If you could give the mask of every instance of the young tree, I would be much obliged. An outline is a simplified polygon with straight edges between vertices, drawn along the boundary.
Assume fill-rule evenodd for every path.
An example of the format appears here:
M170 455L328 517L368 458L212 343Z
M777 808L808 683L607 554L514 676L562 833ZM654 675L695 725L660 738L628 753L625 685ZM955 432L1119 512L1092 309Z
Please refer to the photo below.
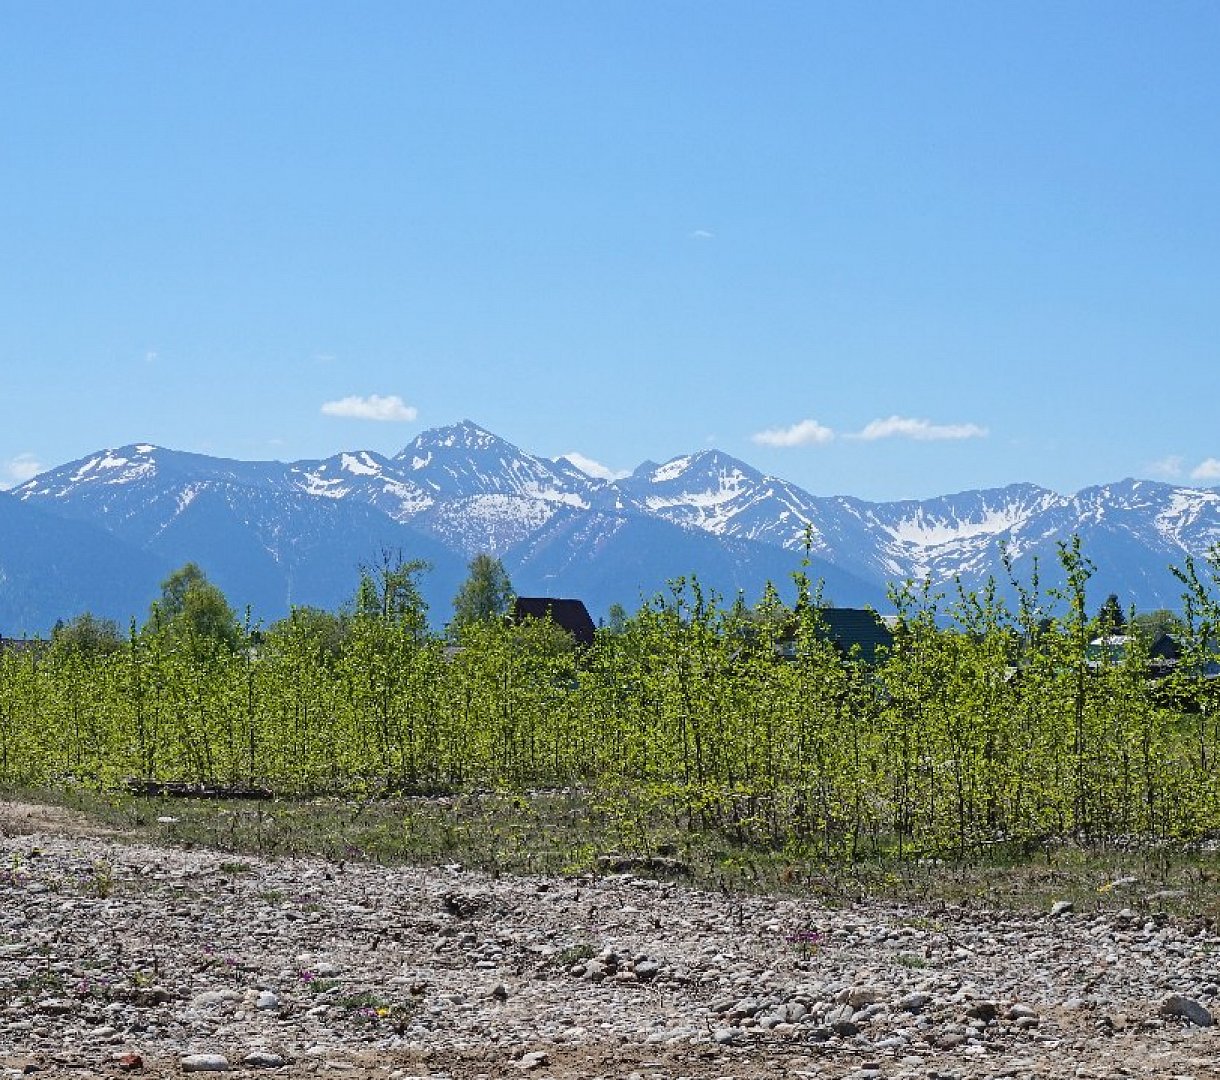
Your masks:
M223 592L208 580L201 568L194 562L188 562L168 576L161 584L161 596L152 604L149 625L156 632L185 637L192 636L198 642L214 641L236 649L241 637L241 627Z
M1188 627L1182 618L1170 609L1160 608L1152 611L1139 613L1134 616L1131 625L1133 631L1149 643L1155 642L1163 633L1179 637L1185 637L1188 632Z
M91 657L110 654L119 651L125 643L125 638L114 620L96 616L88 611L76 616L66 623L57 622L52 634L52 641L55 646Z
M1126 624L1126 618L1117 594L1111 593L1102 605L1098 613L1097 622L1101 633L1106 635L1120 634L1124 631Z
M431 568L425 560L404 560L401 552L393 553L383 549L379 566L361 566L361 576L354 601L355 615L378 618L387 622L404 623L413 629L418 637L422 637L427 631L427 605L420 592L416 577Z
M500 560L488 554L478 554L468 565L468 576L461 586L453 601L454 613L453 628L458 631L467 626L477 623L490 621L506 614L512 602L513 594L511 582Z
M268 630L267 639L274 644L285 642L295 636L307 643L319 661L333 661L341 654L350 630L350 614L333 612L311 606L297 606L292 608L289 616L273 623Z
M606 626L609 632L616 635L620 635L626 632L628 622L630 617L626 609L621 603L616 602L610 605Z

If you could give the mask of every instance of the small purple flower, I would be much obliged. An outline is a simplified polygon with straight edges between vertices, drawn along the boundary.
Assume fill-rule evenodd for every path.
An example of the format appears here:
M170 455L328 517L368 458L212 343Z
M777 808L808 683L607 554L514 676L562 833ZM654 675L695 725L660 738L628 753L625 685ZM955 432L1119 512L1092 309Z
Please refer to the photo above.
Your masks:
M811 928L806 927L797 929L788 934L786 939L789 944L795 945L802 956L807 956L821 944L823 938L819 932Z

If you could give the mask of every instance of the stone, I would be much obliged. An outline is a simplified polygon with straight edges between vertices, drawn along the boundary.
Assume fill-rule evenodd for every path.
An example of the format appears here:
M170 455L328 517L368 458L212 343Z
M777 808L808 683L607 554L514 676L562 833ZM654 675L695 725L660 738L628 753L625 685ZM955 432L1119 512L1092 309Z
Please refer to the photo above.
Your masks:
M852 987L848 994L847 1003L854 1009L858 1009L884 1000L886 994L883 988L875 986L865 986L861 987Z
M230 1064L225 1056L218 1054L200 1053L187 1055L180 1059L180 1066L183 1072L221 1072L229 1070Z
M1208 1009L1196 1000L1174 993L1165 997L1160 1004L1159 1011L1162 1015L1180 1017L1188 1020L1191 1024L1202 1027L1210 1027L1214 1022L1214 1018Z
M285 1058L281 1055L273 1052L260 1050L247 1053L242 1059L242 1064L251 1068L279 1068L287 1063Z
M875 1065L888 1080L1048 1080L1078 1068L1100 1080L1148 1075L1211 1075L1190 1055L1210 1056L1212 1030L1186 1023L1194 1010L1157 1011L1168 994L1211 1007L1220 985L1220 932L1203 921L1091 910L1051 921L1046 908L1030 911L864 899L829 907L813 896L703 893L670 883L641 890L630 879L494 876L457 868L382 866L351 859L344 868L312 857L267 860L244 854L241 874L217 869L235 856L203 847L164 850L92 836L13 838L0 831L0 862L56 885L41 892L0 884L0 1043L21 1057L0 1057L0 1080L32 1060L48 1075L126 1075L116 1054L135 1051L176 1076L186 1050L218 1051L253 1078L301 1058L299 1074L442 1078L446 1067L477 1046L483 1075L549 1070L524 1056L542 1046L592 1076L771 1076L754 1066L775 1056L792 1063L784 1075L870 1076ZM111 865L120 888L105 900L89 891L95 863ZM786 943L791 926L814 926L821 939L807 956ZM466 914L456 919L442 905L459 878ZM517 1069L492 1060L516 1047ZM21 993L33 973L39 990Z
M983 1000L974 1003L965 1011L968 1017L990 1023L997 1018L999 1011L995 1002Z

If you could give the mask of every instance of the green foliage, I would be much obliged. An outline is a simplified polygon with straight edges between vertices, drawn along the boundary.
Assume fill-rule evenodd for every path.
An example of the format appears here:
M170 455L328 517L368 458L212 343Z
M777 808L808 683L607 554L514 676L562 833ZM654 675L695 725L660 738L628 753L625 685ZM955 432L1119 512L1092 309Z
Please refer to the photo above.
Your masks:
M74 652L92 657L116 653L124 647L125 638L114 620L95 616L86 611L65 623L57 623L52 634L52 644L56 649Z
M1157 609L1150 612L1137 613L1131 621L1131 631L1151 644L1164 634L1182 638L1189 632L1186 624L1178 614L1168 609Z
M629 616L627 611L623 605L617 602L610 605L605 629L611 634L622 634L627 627Z
M359 584L353 603L356 619L373 619L404 626L419 639L427 633L427 604L422 598L416 578L431 567L425 560L404 560L401 552L394 553L383 548L378 565L362 565Z
M451 628L458 634L469 626L502 618L512 606L513 594L511 582L500 560L487 554L477 554L468 565L468 575L453 600L454 616Z
M1106 635L1119 634L1125 631L1127 620L1117 594L1111 593L1100 608L1096 620L1099 633Z
M351 631L351 616L344 612L336 613L309 606L293 607L289 616L272 624L264 638L268 648L282 647L294 639L299 639L299 647L312 652L320 663L332 663L340 656Z
M222 591L209 580L197 564L188 562L168 576L161 584L161 596L153 603L150 613L149 626L155 632L185 647L198 657L222 646L231 650L237 648L242 638L242 628Z
M1098 625L1086 607L1092 567L1076 542L1058 551L1065 587L1042 595L1036 568L1010 611L993 585L973 593L957 585L942 594L910 582L892 591L897 614L893 649L874 667L840 656L824 631L822 599L801 568L793 606L770 589L756 608L724 603L693 578L683 579L582 650L547 620L513 627L501 619L474 620L463 628L460 649L428 634L416 579L423 565L384 554L379 566L365 569L351 610L338 614L299 608L251 645L197 567L170 576L148 627L102 649L77 648L66 626L50 650L0 653L0 784L118 786L129 776L270 788L282 795L330 795L360 801L389 793L494 792L508 800L529 789L580 789L621 850L651 856L658 821L722 839L721 863L749 874L755 849L860 865L877 859L976 858L1001 846L1030 851L1053 836L1200 838L1220 828L1220 711L1213 671L1220 616L1220 557L1182 568L1185 660L1169 674L1149 665L1146 641L1097 660L1087 650ZM451 826L486 844L488 866L542 841L528 827L484 832L470 820ZM195 618L210 605L223 619ZM210 625L236 634L209 636Z

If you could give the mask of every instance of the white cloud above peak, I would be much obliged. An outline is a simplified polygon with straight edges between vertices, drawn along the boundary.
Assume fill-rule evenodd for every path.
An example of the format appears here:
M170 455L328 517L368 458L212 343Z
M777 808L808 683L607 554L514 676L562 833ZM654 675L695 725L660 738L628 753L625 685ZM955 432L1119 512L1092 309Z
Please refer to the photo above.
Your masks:
M4 462L0 468L0 488L13 486L31 479L44 471L46 467L31 453L23 453Z
M1146 467L1147 471L1152 475L1167 479L1174 479L1181 476L1184 463L1183 458L1179 455L1169 455L1151 462Z
M364 397L354 395L324 403L320 409L323 414L336 417L383 422L408 422L416 419L419 411L413 406L409 405L398 395L380 395L375 394Z
M927 420L893 415L884 419L876 419L870 422L859 432L854 434L853 438L869 441L887 438L904 438L921 441L955 440L986 437L989 432L986 428L973 423L937 424Z
M560 460L566 461L591 478L609 481L622 479L632 474L628 470L620 471L614 470L605 465L578 452L574 451L561 455Z
M1193 480L1212 481L1220 480L1220 458L1210 457L1203 461L1193 469L1190 475Z
M823 444L833 440L835 436L834 430L813 419L804 419L788 427L768 429L757 433L751 436L753 442L762 445L777 447L788 447Z

